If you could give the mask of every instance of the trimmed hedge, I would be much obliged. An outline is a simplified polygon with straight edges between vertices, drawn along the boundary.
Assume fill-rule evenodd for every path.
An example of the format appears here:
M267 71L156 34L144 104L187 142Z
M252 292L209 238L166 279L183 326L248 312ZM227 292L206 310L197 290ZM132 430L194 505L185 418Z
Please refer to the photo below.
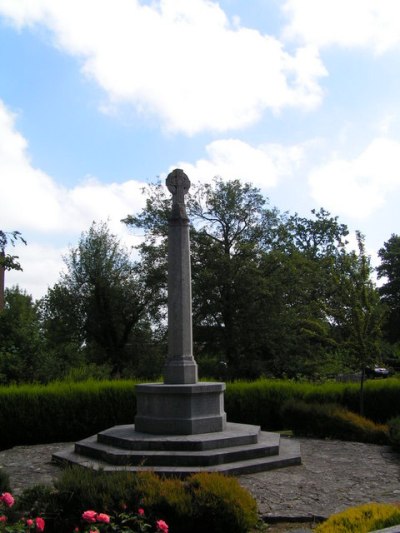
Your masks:
M380 424L376 424L370 420L335 404L310 404L305 402L291 399L287 401L282 407L281 411L283 420L285 421L286 426L291 428L295 434L311 437L329 438L379 444L386 444L388 441L388 430L387 426Z
M130 380L122 381L98 381L91 380L83 382L58 382L47 385L29 385L0 387L0 450L17 445L52 442L75 441L117 424L126 424L133 423L136 410L135 388L136 382ZM282 416L282 405L289 400L300 401L315 404L337 404L355 413L358 412L359 398L359 384L328 383L321 385L275 380L261 379L253 382L240 382L228 383L225 395L225 408L229 421L260 425L265 430L291 429L287 422ZM368 381L365 385L365 416L376 423L384 423L400 414L400 380L393 378L384 380Z
M0 449L5 449L16 445L79 440L116 424L124 424L132 422L136 411L136 400L134 392L135 383L131 381L90 381L76 383L58 382L47 385L31 385L0 387Z
M337 404L355 413L359 412L359 383L345 383L328 382L323 384L261 379L253 382L240 382L228 383L225 398L225 407L230 421L259 424L263 429L278 430L285 428L285 424L280 415L282 405L289 399L306 401L307 403L326 404ZM376 423L385 423L390 419L400 414L400 380L395 378L381 380L369 380L365 383L364 402L365 416Z
M370 503L364 505L352 508L340 513L333 515L326 521L320 525L315 529L315 533L366 533L400 524L400 506L395 504L375 503Z

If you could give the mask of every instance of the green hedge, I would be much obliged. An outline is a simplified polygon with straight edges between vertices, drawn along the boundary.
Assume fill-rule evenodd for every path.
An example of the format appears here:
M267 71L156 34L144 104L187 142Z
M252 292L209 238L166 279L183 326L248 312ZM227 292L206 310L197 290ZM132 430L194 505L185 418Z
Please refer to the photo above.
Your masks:
M116 424L124 424L132 422L136 411L136 400L134 392L135 383L131 381L90 381L75 383L56 382L45 386L39 385L32 385L0 387L0 449L5 449L15 445L44 443L51 442L74 441L88 436Z
M31 385L0 387L0 450L17 445L52 442L75 441L117 424L133 423L136 410L136 402L134 390L136 382L130 380L124 381L97 381L92 380L84 382L59 382L46 385ZM359 405L359 384L326 383L322 385L274 380L261 379L253 382L239 382L227 383L225 398L225 408L229 421L260 425L265 430L290 429L282 417L281 406L289 400L302 401L315 404L336 404L356 413ZM400 379L392 379L369 381L365 383L365 416L376 423L385 423L390 419L400 415Z
M282 417L286 426L291 428L296 435L301 435L311 437L328 438L378 444L388 444L388 430L387 425L377 424L370 420L335 404L326 404L308 403L304 401L291 399L284 403L281 409Z
M325 404L337 404L355 413L359 412L359 383L342 383L330 382L323 384L315 384L300 382L261 379L254 382L240 382L228 383L225 398L225 407L230 421L259 424L263 429L278 430L285 428L285 422L281 417L280 409L284 402L290 399L302 400L308 403ZM390 419L400 414L400 380L394 378L382 380L370 380L365 383L364 402L365 416L377 423L385 423Z

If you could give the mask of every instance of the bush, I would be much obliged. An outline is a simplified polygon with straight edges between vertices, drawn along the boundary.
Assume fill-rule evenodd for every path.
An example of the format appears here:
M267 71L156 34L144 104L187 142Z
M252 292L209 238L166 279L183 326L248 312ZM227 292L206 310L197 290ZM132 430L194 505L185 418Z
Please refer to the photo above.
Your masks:
M39 385L31 385L0 387L0 427L8 430L0 432L0 450L17 445L25 444L29 445L41 443L79 440L113 425L132 422L136 409L136 405L134 389L135 381L96 381L90 380L78 383L66 382L56 382L45 386Z
M124 471L111 473L73 467L67 469L55 484L56 492L55 508L63 509L64 529L67 522L73 529L83 511L92 509L114 515L126 506L134 511L141 507L145 509L146 515L153 519L161 518L167 522L174 533L198 532L208 530L215 532L235 531L239 533L249 531L258 521L256 502L248 492L240 486L235 478L213 473L195 474L184 480L173 478L161 478L152 472L131 473Z
M320 525L315 529L315 533L367 533L376 530L400 524L400 506L393 504L386 504L370 503L358 507L352 508L340 513L333 515L326 521Z
M0 450L17 445L78 440L117 424L128 424L133 422L136 409L135 388L136 382L130 380L108 381L89 380L75 383L65 381L42 385L31 385L0 387L0 427L8 430L0 432ZM282 419L281 406L289 399L318 404L336 404L356 413L359 405L359 384L326 383L322 385L267 379L261 379L254 382L240 382L228 383L225 398L225 408L229 421L260 425L265 430L285 430L286 420ZM365 408L366 416L375 422L385 422L389 419L399 415L400 395L400 380L388 379L366 382L365 387Z
M299 401L289 400L282 406L281 413L286 426L294 431L295 434L313 437L326 438L326 437L345 440L379 444L388 443L387 427L383 425L379 425L344 408L335 404L316 404Z
M219 533L224 533L228 531L233 531L239 533L244 533L255 527L258 521L256 501L244 488L240 486L236 479L219 474L211 474L202 473L192 475L187 483L192 496L193 514L193 524L185 530L197 533L208 531Z
M400 450L400 416L399 416L389 420L388 424L389 432L389 440L392 445L395 449Z

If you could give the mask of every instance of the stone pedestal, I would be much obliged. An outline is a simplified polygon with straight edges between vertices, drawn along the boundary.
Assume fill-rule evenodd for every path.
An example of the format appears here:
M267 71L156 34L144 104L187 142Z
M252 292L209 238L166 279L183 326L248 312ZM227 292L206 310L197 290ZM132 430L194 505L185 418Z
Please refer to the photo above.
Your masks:
M226 415L224 411L224 397L225 383L207 383L206 382L188 385L144 384L136 385L137 413L135 420L136 431L153 434L186 435L223 431L226 426Z

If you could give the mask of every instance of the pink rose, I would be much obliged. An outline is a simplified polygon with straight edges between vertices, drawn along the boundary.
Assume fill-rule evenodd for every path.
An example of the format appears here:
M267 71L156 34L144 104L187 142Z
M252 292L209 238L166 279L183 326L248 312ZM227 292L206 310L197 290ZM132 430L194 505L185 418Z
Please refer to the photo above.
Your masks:
M34 525L34 521L32 519L28 519L27 518L26 523L28 527L32 527Z
M97 514L95 511L91 510L86 510L82 515L82 519L90 523L92 523L96 522L97 518Z
M90 531L90 533L100 533L98 529L96 528L91 528Z
M1 515L0 518L0 523L3 522L5 523L7 521L7 517L5 515Z
M42 533L44 530L45 526L45 522L43 518L39 517L38 516L35 520L36 530L38 533Z
M144 516L145 514L145 512L143 508L139 508L138 511L138 515L140 516Z
M6 492L0 496L0 501L3 501L7 507L11 507L14 505L14 501L15 501L13 497L10 493Z
M168 533L169 528L165 521L161 520L159 520L156 522L157 530L162 532L163 533Z
M110 523L110 516L106 514L102 513L98 513L100 514L97 514L97 522L108 523Z

